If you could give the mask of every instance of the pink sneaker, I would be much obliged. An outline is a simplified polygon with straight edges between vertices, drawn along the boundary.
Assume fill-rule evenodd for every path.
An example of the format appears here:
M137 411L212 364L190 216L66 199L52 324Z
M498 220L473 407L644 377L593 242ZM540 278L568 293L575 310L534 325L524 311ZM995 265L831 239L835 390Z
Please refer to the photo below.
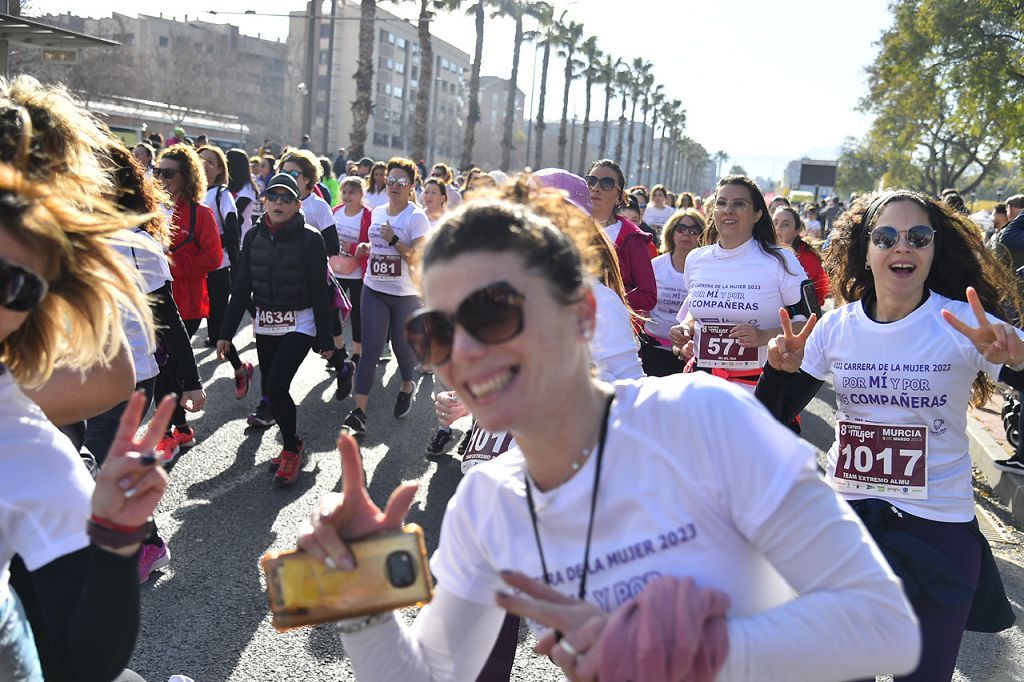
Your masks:
M147 582L152 572L167 566L169 564L171 556L166 543L161 546L147 544L143 544L138 563L139 579L139 583L143 584Z
M247 394L249 390L254 372L254 367L251 363L245 362L240 369L241 373L235 375L235 396L237 400L242 400Z

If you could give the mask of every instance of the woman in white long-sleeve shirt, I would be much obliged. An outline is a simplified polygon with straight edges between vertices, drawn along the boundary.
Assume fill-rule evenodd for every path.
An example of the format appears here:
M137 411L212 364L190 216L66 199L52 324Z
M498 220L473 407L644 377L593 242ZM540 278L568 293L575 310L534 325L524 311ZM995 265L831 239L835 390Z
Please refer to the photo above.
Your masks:
M592 377L587 346L595 324L595 300L580 252L570 236L584 215L557 199L529 194L518 184L504 201L472 202L456 211L433 236L424 252L422 286L426 308L409 322L410 337L421 358L461 394L483 428L512 432L517 444L504 455L471 470L448 505L431 568L438 581L436 596L409 629L389 614L341 623L345 648L361 680L466 680L475 678L509 608L534 616L536 601L501 595L509 569L536 578L526 590L542 595L542 581L586 606L563 606L551 600L545 609L587 616L565 627L553 651L572 652L566 672L579 680L575 665L600 646L601 621L630 603L658 576L695 579L697 585L726 592L732 602L726 620L730 647L718 680L842 680L914 668L920 645L916 622L898 583L855 516L815 474L812 450L771 418L748 392L709 377L695 375L604 384ZM345 541L400 525L416 493L413 483L397 488L383 514L365 493L357 446L350 437L341 436L344 493L327 497L300 533L299 546L341 571L353 566Z

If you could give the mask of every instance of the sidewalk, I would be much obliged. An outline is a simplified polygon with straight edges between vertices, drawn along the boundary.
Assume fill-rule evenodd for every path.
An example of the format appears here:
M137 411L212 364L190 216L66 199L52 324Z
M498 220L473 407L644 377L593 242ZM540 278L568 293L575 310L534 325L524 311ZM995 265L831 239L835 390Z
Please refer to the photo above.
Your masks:
M1001 502L1007 506L1015 520L1024 525L1024 475L1003 472L995 468L994 461L1011 457L1015 453L1005 438L1000 411L1003 405L1002 395L998 394L985 406L979 409L969 410L967 430L972 460Z

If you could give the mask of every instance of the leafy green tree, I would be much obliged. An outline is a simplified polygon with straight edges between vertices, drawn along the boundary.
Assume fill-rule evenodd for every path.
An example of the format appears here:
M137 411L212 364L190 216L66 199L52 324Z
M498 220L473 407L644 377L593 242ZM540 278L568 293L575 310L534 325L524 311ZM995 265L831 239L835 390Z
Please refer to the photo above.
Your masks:
M729 175L741 175L748 176L747 170L740 165L736 164L729 169Z
M869 89L859 108L876 116L870 133L871 155L878 154L885 162L884 185L908 185L936 194L944 187L956 187L966 193L974 190L1010 150L1024 160L1024 149L1019 143L1024 137L1024 99L1015 96L1024 80L1024 11L1019 0L894 0L890 7L894 23L880 38L878 56L868 70Z

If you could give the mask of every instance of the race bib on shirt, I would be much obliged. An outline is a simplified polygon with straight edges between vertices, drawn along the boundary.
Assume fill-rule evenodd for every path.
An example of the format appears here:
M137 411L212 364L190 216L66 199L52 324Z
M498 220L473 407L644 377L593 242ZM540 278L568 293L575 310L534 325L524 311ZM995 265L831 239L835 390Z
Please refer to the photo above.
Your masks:
M744 347L735 339L728 336L736 325L728 324L704 324L697 327L695 343L698 365L703 368L721 368L733 370L754 370L762 368L766 360L767 347L763 346L759 347Z
M922 425L901 425L867 422L838 421L838 456L833 477L833 486L837 491L868 495L881 495L889 498L928 499L927 462L927 444L928 428Z
M464 474L477 465L494 458L510 449L514 441L512 435L507 432L489 432L482 429L474 422L469 443L462 460L461 469Z
M255 333L265 335L278 336L297 331L297 311L273 311L258 309L255 322Z
M378 280L393 280L402 277L402 258L400 255L382 254L371 254L368 273L371 278Z

